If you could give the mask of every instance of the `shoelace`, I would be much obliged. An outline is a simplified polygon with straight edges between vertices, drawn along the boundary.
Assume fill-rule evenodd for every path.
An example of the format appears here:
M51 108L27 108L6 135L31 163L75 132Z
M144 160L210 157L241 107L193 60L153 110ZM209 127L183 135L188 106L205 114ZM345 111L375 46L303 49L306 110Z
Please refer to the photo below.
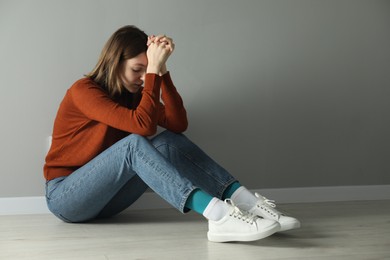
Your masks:
M259 217L250 213L245 211L246 212L241 211L238 207L236 207L232 200L226 198L225 203L232 205L234 208L234 210L231 214L230 212L230 216L232 216L241 220L245 221L250 224L253 224L256 220Z
M285 215L281 212L279 211L274 207L276 207L275 200L270 200L263 196L258 194L259 193L255 193L255 196L261 200L262 200L262 204L258 204L258 208L259 206L268 212L275 217L278 217L278 215ZM271 209L267 207L267 206L271 207ZM264 205L265 207L262 206Z
M265 197L260 195L257 193L255 193L255 196L258 198L262 199L264 203L274 208L276 207L275 200L270 200Z

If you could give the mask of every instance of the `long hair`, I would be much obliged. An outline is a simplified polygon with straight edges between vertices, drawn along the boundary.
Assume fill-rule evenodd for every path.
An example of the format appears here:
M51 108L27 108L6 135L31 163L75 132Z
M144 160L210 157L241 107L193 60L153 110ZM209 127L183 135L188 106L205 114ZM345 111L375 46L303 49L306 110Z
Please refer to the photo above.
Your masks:
M128 25L117 30L108 40L103 48L98 61L94 69L88 74L85 76L93 80L106 90L111 97L121 94L124 88L123 84L120 78L120 74L121 66L123 61L137 56L147 50L147 35L135 26Z

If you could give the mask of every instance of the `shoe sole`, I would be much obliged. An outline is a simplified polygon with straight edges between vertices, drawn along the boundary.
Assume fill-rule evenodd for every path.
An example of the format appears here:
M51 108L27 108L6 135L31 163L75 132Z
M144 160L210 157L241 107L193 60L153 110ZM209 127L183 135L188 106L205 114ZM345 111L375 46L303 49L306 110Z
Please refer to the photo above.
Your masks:
M214 242L230 242L237 241L246 242L259 240L267 237L275 233L276 232L280 231L280 227L279 223L276 222L265 230L264 229L261 233L249 234L238 234L234 233L216 234L210 232L210 230L207 234L208 238L209 241Z

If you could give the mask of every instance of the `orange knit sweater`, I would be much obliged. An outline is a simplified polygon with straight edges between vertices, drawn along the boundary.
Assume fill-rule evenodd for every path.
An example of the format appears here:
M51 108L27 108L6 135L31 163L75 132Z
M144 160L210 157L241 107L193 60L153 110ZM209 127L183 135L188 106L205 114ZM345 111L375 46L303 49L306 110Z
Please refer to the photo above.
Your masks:
M54 123L51 146L46 158L44 169L44 175L47 180L69 175L74 171L88 162L113 144L131 133L147 136L155 134L157 130L157 125L172 131L180 133L186 130L188 123L185 109L181 98L173 84L169 72L162 76L154 74L146 74L144 88L134 94L126 91L116 98L110 98L106 91L89 78L83 78L74 83L68 91L61 103ZM162 104L160 100L160 90L161 94Z

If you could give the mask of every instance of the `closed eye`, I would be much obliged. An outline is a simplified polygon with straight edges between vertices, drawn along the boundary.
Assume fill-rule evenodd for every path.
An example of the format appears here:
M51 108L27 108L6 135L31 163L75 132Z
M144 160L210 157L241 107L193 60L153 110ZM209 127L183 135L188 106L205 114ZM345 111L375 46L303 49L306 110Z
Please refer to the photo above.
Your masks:
M132 68L132 71L135 73L141 73L145 71L145 68Z

